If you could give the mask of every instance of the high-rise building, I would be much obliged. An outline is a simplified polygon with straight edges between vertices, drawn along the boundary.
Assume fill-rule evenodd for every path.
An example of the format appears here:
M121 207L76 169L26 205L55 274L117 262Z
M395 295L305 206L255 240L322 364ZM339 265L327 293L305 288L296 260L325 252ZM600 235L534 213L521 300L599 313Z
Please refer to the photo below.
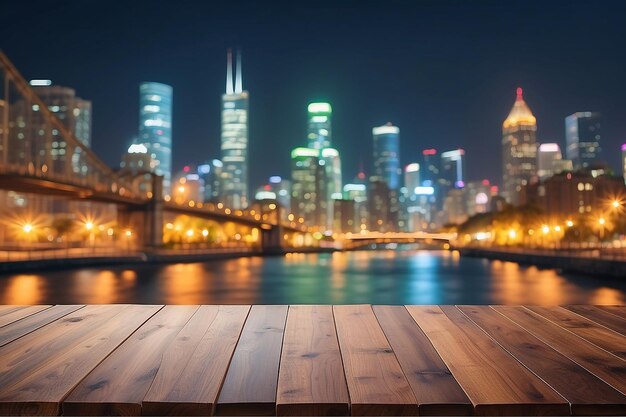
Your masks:
M344 199L354 200L354 222L355 230L358 231L367 229L367 225L369 220L369 216L367 200L367 187L364 183L357 182L353 183L345 184L343 188L344 194Z
M373 152L374 166L373 173L376 180L384 182L390 190L397 190L400 185L399 181L400 175L399 148L399 128L389 123L385 125L373 128Z
M557 161L562 161L562 156L560 148L557 143L544 143L539 145L537 157L537 166L538 170L537 173L540 181L542 181L554 175L557 167Z
M270 177L268 183L260 187L255 195L255 199L259 199L259 195L264 196L266 200L269 196L273 195L272 199L276 201L280 206L281 210L281 216L286 217L291 211L291 181L283 178L280 176L275 175Z
M333 212L335 205L332 201L337 198L342 198L342 177L341 162L339 152L333 148L323 148L321 151L321 162L325 168L326 184L327 192L326 196L327 206L327 229L332 231L333 225Z
M465 184L465 152L462 148L441 153L441 166L440 177L448 188L463 188Z
M537 155L536 134L537 127L536 119L523 98L522 88L517 88L517 95L516 100L508 116L503 123L502 149L503 153L503 194L506 199L513 204L517 204L519 200L519 194L522 188L533 180L536 176Z
M566 140L566 158L571 160L575 169L586 168L599 162L601 150L601 114L594 112L577 112L565 118Z
M405 167L404 174L404 185L406 189L409 196L415 194L415 188L421 185L420 178L420 167L419 163L411 163Z
M232 53L229 49L227 56L227 69L226 92L222 97L222 112L221 147L224 181L222 191L222 202L228 207L235 209L242 209L248 207L248 121L249 101L248 92L243 90L242 83L241 56L238 52L237 60L235 82L233 87L232 70Z
M87 147L91 147L92 106L91 101L77 97L74 89L67 87L55 85L49 80L31 80L30 84L33 89L50 110L81 143ZM65 153L67 149L67 143L54 128L51 132L52 138L51 147L49 151L52 164L65 158ZM72 170L74 175L87 175L88 167L80 149L74 149L72 156ZM34 119L31 125L36 126L41 125ZM39 118L40 112L34 111L33 115ZM33 110L38 106L34 105Z
M308 129L307 133L308 147L314 149L321 149L331 147L331 122L332 108L329 103L321 102L317 102L308 104Z
M437 156L437 150L433 148L429 149L422 150L422 169L421 174L422 184L426 186L434 186L439 178L440 172L440 160Z
M122 157L118 174L119 177L131 182L137 186L137 188L146 193L152 191L152 176L150 173L154 172L155 161L149 153L146 146L142 144L131 144L126 152Z
M308 148L296 148L291 152L292 170L291 203L291 209L293 214L298 218L303 218L306 224L326 229L327 225L327 200L325 167L321 163L320 150Z
M625 184L626 184L626 143L623 143L621 147L621 152L622 166L623 176Z
M223 163L218 159L213 159L202 164L199 164L197 168L197 173L203 181L202 197L204 202L218 203L220 199L223 180Z
M172 164L172 108L173 90L171 86L155 82L144 82L139 85L139 143L144 145L155 162L154 173L163 176L163 192L168 196L171 188Z

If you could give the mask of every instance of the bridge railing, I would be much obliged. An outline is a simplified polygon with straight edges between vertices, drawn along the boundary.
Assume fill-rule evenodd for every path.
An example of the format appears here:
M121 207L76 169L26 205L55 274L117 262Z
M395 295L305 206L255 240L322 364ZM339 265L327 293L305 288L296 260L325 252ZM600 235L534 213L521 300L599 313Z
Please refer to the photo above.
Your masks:
M77 127L76 121L81 118L81 109L77 107L70 109L52 105L52 110L43 101L4 54L0 50L0 174L49 180L58 183L78 187L93 192L116 195L129 198L145 198L133 185L131 181L117 177L116 173L102 161L97 156L87 145L79 140L75 134ZM65 117L64 121L60 120L57 114Z

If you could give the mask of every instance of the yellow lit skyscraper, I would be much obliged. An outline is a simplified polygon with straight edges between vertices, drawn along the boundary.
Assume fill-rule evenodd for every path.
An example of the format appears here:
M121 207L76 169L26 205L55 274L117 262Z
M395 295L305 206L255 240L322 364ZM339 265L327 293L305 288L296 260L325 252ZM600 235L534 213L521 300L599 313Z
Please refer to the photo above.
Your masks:
M517 204L519 200L519 194L523 186L529 183L537 174L537 168L536 119L523 98L522 89L517 87L517 96L513 107L503 124L502 148L503 152L503 195L511 204Z
M241 58L239 53L237 59L236 76L234 86L232 76L232 54L229 49L227 59L227 71L226 92L222 97L222 117L221 148L223 168L222 173L223 179L221 200L228 207L235 209L242 209L248 207L248 92L242 89Z

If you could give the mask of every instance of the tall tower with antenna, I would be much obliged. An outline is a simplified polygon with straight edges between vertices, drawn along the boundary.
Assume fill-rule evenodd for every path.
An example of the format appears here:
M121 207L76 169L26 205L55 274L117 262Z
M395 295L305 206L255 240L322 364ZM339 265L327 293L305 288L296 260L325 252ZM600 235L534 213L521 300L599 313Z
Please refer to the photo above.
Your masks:
M221 155L223 164L222 179L223 180L221 201L227 207L234 209L245 209L249 204L248 196L248 113L249 107L248 92L243 90L242 77L241 52L237 51L235 81L233 86L233 73L232 52L229 48L227 55L226 91L222 98L221 131Z

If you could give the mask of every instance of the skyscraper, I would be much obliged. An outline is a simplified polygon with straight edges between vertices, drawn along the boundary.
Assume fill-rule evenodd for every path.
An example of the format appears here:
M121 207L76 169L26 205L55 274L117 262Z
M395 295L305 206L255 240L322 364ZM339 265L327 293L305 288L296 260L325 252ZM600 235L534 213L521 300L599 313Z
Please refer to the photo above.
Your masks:
M75 90L71 88L52 84L50 80L31 80L30 85L48 108L82 144L89 148L91 144L92 108L91 101L76 96ZM56 130L52 130L52 142L49 156L52 164L64 159L67 143ZM72 156L72 170L74 175L87 175L88 167L81 149L74 149ZM39 112L34 111L35 118L41 117ZM33 120L33 127L41 124Z
M399 128L389 123L385 125L373 128L373 142L374 176L376 180L385 182L390 190L397 190L399 187L400 168L399 155Z
M502 149L503 153L503 195L511 204L517 204L519 200L519 193L523 186L527 185L537 174L536 163L537 154L536 135L537 126L536 119L523 98L522 88L517 88L517 95L516 100L508 116L503 123Z
M623 143L621 147L621 152L622 166L623 176L625 184L626 184L626 143Z
M407 190L408 195L413 195L415 192L415 188L421 185L420 178L420 165L417 163L411 163L405 167L404 174L404 184Z
M317 149L305 148L296 148L291 152L292 168L291 208L294 215L298 218L302 217L308 226L317 226L325 229L327 225L327 219L326 178L324 166L320 162L320 151Z
M537 159L538 165L538 174L539 180L544 180L554 175L556 167L557 161L563 160L560 148L557 143L544 143L539 146Z
M441 153L441 166L440 177L448 188L463 188L465 184L465 153L464 149L457 149Z
M222 189L222 202L228 207L235 209L242 209L248 207L248 111L249 107L248 98L248 92L243 90L242 83L241 54L237 53L237 58L235 82L233 88L232 69L232 53L229 49L227 56L227 69L226 92L222 97L222 112L221 147L224 183Z
M163 176L163 192L168 196L170 192L172 171L172 106L173 90L171 86L155 82L144 82L139 85L139 143L144 145L155 163L154 172Z
M422 150L422 167L421 178L423 185L428 186L434 186L439 178L440 170L440 161L437 155L437 150L433 148L429 149Z
M332 108L329 103L318 102L308 104L308 129L307 133L308 147L314 149L321 149L331 147L331 122Z
M566 158L572 161L575 169L585 168L598 162L601 151L601 114L594 112L577 112L565 118L566 140Z

